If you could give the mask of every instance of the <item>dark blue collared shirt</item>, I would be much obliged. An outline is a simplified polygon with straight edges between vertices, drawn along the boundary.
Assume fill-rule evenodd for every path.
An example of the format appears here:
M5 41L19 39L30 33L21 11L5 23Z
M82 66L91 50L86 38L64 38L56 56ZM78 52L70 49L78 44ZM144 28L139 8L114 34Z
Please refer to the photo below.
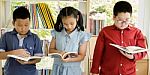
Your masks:
M5 75L38 75L37 73L36 66L35 64L25 65L23 65L18 62L13 58L8 58L6 62L4 67L4 71ZM17 36L18 33L17 33L15 29L13 31L7 32L3 35L0 41L0 51L4 51L7 52L13 50L19 49L19 40ZM24 38L23 43L23 47L29 51L32 56L35 55L41 55L43 54L42 49L41 43L40 40L37 35L30 32L30 31L27 33L27 37Z

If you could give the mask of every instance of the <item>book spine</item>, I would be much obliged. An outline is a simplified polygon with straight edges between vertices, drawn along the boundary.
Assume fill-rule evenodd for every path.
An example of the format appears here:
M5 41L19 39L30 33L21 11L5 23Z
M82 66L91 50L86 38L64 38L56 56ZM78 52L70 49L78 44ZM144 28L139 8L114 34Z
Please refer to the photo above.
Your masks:
M94 20L96 21L95 24L95 34L98 35L100 28L99 20Z

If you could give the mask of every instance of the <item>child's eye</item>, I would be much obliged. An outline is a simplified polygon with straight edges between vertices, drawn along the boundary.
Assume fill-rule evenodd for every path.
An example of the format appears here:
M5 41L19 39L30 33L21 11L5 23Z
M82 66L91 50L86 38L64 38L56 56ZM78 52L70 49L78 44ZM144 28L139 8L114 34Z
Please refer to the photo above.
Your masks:
M21 25L17 25L20 27L21 27Z
M65 23L62 24L67 26L67 24Z
M24 25L27 26L29 25Z
M74 25L74 23L71 23L71 25Z

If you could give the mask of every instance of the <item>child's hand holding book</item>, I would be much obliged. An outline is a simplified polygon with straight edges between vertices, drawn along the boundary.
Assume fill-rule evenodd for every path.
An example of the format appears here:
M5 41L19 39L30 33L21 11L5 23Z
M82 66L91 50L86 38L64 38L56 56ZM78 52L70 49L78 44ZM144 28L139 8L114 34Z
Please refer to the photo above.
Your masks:
M126 51L119 50L121 54L130 59L134 59L134 54L125 52Z
M78 55L78 53L76 52L60 52L58 53L50 53L49 56L58 56L62 58L62 59L73 58L77 57Z
M72 58L74 58L78 56L78 53L74 52L66 52L63 56L62 61L64 62L68 62L72 61Z
M119 49L119 50L123 50L122 51L127 53L132 54L143 52L148 51L150 49L141 48L143 47L133 46L128 46L126 47L115 44L109 44L112 46Z
M9 51L9 55L15 55L22 56L26 57L31 56L29 52L25 49L16 49L18 50Z

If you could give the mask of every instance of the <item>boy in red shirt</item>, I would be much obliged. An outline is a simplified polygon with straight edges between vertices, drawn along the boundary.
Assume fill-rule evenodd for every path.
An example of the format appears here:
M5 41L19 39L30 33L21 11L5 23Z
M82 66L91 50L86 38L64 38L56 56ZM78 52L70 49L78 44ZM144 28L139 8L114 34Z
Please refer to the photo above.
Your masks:
M130 24L130 19L132 15L132 7L128 2L124 1L120 1L116 3L113 10L113 16L114 24L110 26L103 28L99 34L96 44L93 57L93 61L91 71L92 75L136 75L136 60L139 60L143 58L147 53L148 52L144 52L133 54L129 54L122 51L110 45L110 43L117 44L123 46L137 46L141 47L146 48L146 40L144 36L141 31L142 30L137 29L137 28Z

